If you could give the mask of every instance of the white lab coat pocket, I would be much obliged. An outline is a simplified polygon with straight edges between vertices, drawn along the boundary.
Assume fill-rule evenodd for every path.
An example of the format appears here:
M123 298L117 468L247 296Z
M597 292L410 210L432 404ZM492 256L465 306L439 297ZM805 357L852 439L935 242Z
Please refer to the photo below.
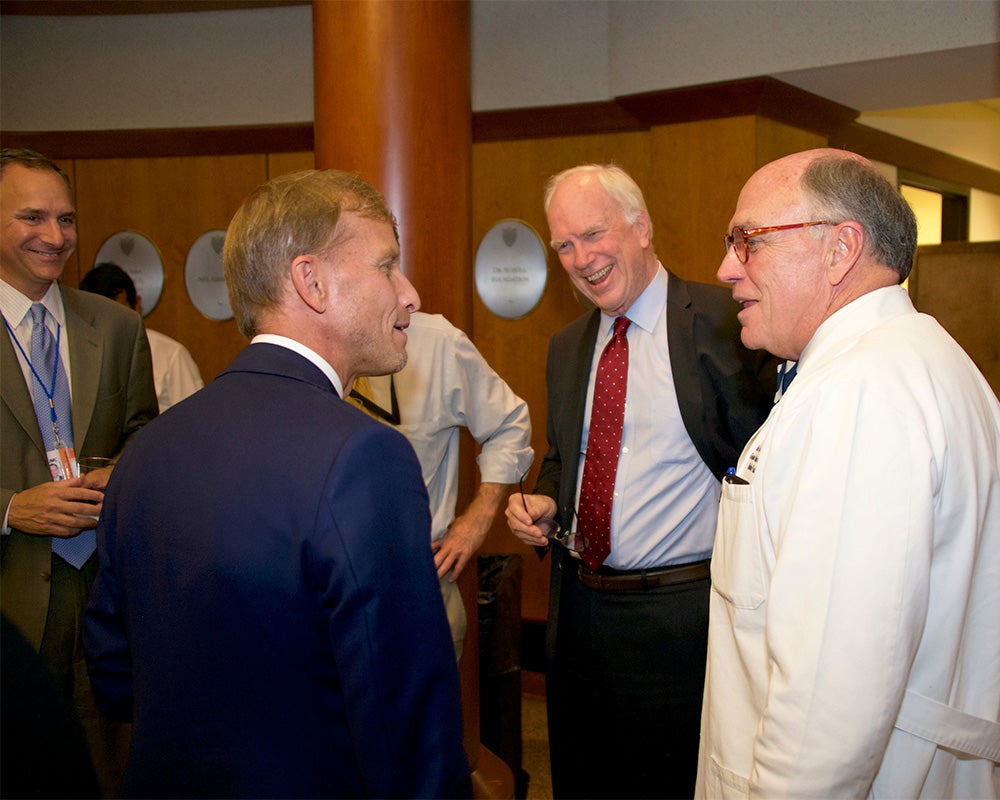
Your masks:
M745 800L749 795L749 784L748 779L724 767L713 757L709 757L704 785L699 796L711 800Z
M723 480L719 517L711 567L713 589L724 599L737 608L750 610L758 608L765 600L761 553L753 502L753 485L732 483Z

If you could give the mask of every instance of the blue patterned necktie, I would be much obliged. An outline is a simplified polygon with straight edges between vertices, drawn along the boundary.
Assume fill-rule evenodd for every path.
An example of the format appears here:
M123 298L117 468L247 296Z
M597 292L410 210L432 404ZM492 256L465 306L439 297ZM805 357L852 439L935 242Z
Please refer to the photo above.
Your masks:
M46 309L42 303L34 303L30 310L33 323L30 350L31 363L36 374L32 384L32 393L35 411L46 452L55 450L60 446L73 448L73 435L69 387L64 369L57 369L58 356L56 343L45 324ZM88 529L71 538L52 537L52 548L55 553L77 569L82 567L96 548L96 535L94 529ZM40 379L52 382L50 386L41 386ZM52 391L51 405L46 391ZM52 416L53 408L56 416L55 422ZM58 438L57 442L56 425L58 425Z
M776 404L788 389L796 374L797 368L797 361L784 361L778 368L778 372L777 389L774 401Z

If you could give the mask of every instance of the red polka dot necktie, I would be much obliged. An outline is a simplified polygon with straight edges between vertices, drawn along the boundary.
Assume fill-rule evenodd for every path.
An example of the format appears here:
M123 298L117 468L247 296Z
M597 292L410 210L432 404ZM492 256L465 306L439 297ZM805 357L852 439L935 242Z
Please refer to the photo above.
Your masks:
M628 345L626 333L630 320L625 317L615 318L613 336L601 354L595 384L587 446L578 512L578 529L587 545L581 556L588 569L596 570L610 553L610 524L616 473L620 451L624 417L628 368Z

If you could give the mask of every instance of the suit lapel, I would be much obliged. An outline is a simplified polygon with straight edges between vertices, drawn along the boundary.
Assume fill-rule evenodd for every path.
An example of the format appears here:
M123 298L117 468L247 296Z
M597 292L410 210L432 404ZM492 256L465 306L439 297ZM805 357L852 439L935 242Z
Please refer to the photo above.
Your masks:
M581 442L590 369L593 360L600 320L600 310L594 310L588 319L582 335L576 345L576 352L566 366L574 371L577 376L577 384L574 389L572 404L569 415L572 419L572 428L576 433L577 453Z
M85 442L97 399L104 349L104 342L95 324L93 313L85 310L77 303L73 293L62 290L69 346L72 380L72 401L74 441L78 454Z
M701 430L700 421L703 417L701 392L694 333L695 314L692 307L692 301L686 284L668 270L667 330L668 334L668 348L671 370L682 421L694 441L694 433Z
M566 358L560 366L565 372L566 378L562 385L566 387L564 407L560 411L559 423L562 431L559 447L564 459L562 476L560 480L560 511L566 516L562 524L571 525L579 467L579 455L581 446L590 369L593 359L600 319L600 311L595 309L587 319L577 340L565 354Z

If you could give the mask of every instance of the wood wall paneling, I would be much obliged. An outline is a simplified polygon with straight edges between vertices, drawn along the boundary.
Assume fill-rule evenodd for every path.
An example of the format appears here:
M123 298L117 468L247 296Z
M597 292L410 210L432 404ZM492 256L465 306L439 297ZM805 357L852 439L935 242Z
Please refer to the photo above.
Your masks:
M805 130L765 117L757 117L755 122L756 144L756 169L772 161L790 154L816 148L828 147L828 138L824 135ZM733 206L737 198L733 197Z
M651 133L653 159L657 166L647 198L654 222L654 241L661 263L685 279L717 284L715 274L722 257L721 243L741 185L755 169L754 151L755 135L753 117L742 117L656 126Z
M206 382L214 378L246 344L234 321L209 320L192 305L185 287L184 270L188 252L198 237L211 229L225 229L242 200L266 178L266 156L255 155L164 158L96 159L78 160L75 165L78 214L80 271L89 270L102 243L112 234L122 230L135 230L147 236L159 249L164 269L164 288L159 304L145 319L147 326L176 339L188 347ZM70 285L78 285L79 274L65 277Z
M656 165L646 194L654 224L654 244L662 263L684 279L717 284L716 272L723 255L722 241L742 186L756 169L775 158L800 150L826 145L822 136L761 117L740 116L656 126L651 131L652 162Z
M1000 395L1000 242L956 242L919 247L915 264L908 286L916 308L935 317L966 351L981 370L995 393Z
M270 179L287 173L315 168L315 159L312 151L304 152L278 153L268 153L267 158L267 178Z

